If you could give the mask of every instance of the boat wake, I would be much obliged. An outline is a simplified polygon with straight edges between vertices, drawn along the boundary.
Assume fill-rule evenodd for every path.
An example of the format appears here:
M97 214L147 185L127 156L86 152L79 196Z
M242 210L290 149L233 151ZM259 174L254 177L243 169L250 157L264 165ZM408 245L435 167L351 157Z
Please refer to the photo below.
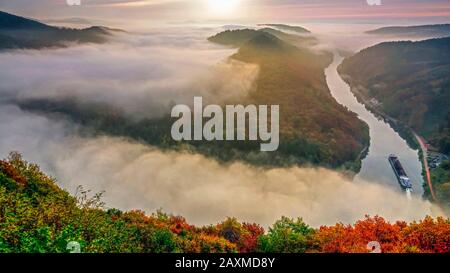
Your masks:
M411 200L412 198L412 194L411 189L406 189L406 195L408 200Z

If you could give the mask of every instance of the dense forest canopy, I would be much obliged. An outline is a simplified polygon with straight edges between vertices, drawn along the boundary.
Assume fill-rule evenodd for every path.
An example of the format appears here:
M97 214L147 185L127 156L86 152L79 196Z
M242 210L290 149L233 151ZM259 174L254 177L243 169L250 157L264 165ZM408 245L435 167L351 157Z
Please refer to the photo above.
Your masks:
M0 253L69 253L68 242L78 242L82 253L246 253L265 252L270 253L339 252L368 253L367 243L373 241L380 242L382 251L396 253L448 253L450 244L450 220L442 218L435 219L428 217L419 222L407 223L400 221L391 224L380 217L368 217L352 225L337 224L333 226L311 227L300 218L294 219L283 217L266 230L256 223L242 223L234 218L229 218L218 224L200 227L190 225L183 217L170 215L159 211L149 216L140 210L126 212L112 208L106 209L101 200L101 194L91 194L86 190L80 189L76 196L72 196L57 186L55 180L41 171L37 165L26 162L19 154L13 152L7 160L0 160Z
M409 41L382 43L363 50L355 55L346 59L339 68L340 73L349 82L357 96L361 96L368 100L375 99L379 104L375 106L391 117L411 128L426 139L431 145L430 149L446 154L450 154L450 37L413 42ZM450 173L447 162L432 171L432 180L435 185L438 198L448 210L450 206Z

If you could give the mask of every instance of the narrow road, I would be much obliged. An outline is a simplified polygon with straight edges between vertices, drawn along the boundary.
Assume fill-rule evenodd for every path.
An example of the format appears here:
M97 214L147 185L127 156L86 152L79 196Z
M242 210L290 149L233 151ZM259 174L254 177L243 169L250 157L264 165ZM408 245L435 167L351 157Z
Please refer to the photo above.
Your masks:
M431 179L431 175L429 170L427 158L428 156L427 151L427 147L424 141L424 139L415 133L414 134L414 135L418 141L422 150L424 167L426 172L427 181L432 197L434 201L437 201L436 196L434 191L433 186Z

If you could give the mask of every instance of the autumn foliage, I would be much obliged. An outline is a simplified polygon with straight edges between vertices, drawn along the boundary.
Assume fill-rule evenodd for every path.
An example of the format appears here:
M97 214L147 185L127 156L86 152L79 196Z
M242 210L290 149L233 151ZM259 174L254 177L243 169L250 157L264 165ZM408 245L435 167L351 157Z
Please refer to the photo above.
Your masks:
M100 194L89 197L89 192L81 189L78 196L71 196L56 185L55 180L42 173L37 166L26 162L17 154L12 154L8 160L0 161L0 252L27 253L50 253L67 252L67 243L71 241L79 242L83 252L92 253L226 253L278 252L287 253L318 252L356 253L368 253L367 242L376 241L380 243L382 251L386 253L450 253L450 219L427 217L420 221L411 223L401 222L390 223L378 216L372 217L367 216L353 225L339 224L332 226L323 226L317 229L308 226L301 218L295 219L283 217L265 231L260 225L253 223L241 223L235 218L228 218L219 224L200 227L189 224L183 217L170 215L159 211L150 215L138 210L125 212L115 209L104 209Z
M338 252L342 253L349 252L367 252L367 242L376 241L380 243L383 252L396 253L421 252L432 253L448 253L450 245L450 223L449 219L439 218L435 219L428 217L421 221L408 224L404 222L389 223L379 216L369 217L362 221L358 221L354 226L340 224L330 227L320 227L315 236L320 247L320 251L327 252Z

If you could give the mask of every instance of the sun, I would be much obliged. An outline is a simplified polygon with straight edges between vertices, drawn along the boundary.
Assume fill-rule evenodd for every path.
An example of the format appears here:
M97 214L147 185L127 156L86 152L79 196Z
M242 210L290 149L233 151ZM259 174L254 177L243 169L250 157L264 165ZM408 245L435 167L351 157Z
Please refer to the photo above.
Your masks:
M236 10L239 4L239 0L207 0L208 2L209 9L212 13L224 15L232 13Z

